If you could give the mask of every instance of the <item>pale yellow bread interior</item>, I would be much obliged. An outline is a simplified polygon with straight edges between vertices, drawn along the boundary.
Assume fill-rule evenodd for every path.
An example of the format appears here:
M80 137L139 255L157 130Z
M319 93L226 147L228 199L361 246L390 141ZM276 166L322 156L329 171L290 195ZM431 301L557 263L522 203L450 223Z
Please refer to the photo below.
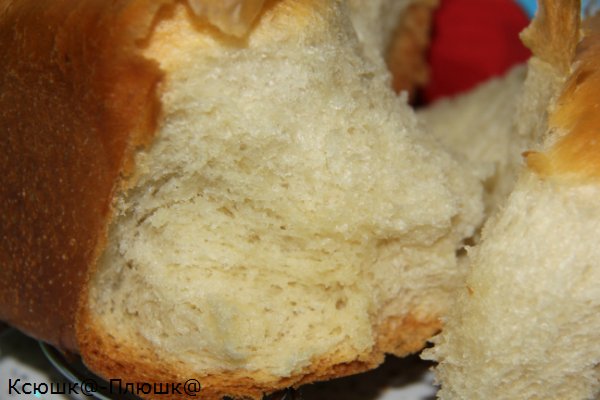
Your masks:
M486 215L491 213L511 191L515 178L513 163L520 163L516 115L519 108L518 100L522 95L527 74L527 66L517 66L503 77L489 80L467 93L451 98L445 98L419 110L418 115L423 122L425 130L438 138L440 142L457 156L472 166L472 170L482 182L485 188Z
M399 321L430 324L446 312L465 272L457 264L456 253L481 222L483 212L481 183L420 128L412 109L391 90L385 64L366 57L344 2L288 0L268 3L246 36L237 39L201 22L182 4L165 13L144 51L166 73L161 89L162 119L153 145L139 151L135 159L136 175L129 180L129 188L117 197L106 249L91 280L86 312L94 324L94 334L124 352L158 361L165 371L185 371L215 385L243 375L236 390L249 394L249 387L274 388L315 377L349 373L333 366L380 359L382 352L404 353L417 350L432 332L427 330L408 338Z
M437 380L442 384L439 399L511 399L577 400L596 399L600 393L600 291L598 287L600 250L596 240L600 235L600 188L596 185L561 185L528 171L523 174L499 215L486 223L481 245L470 251L471 271L455 306L448 315L443 333L435 339L435 349L427 354L441 363L436 369Z
M500 207L513 189L523 163L523 152L539 148L541 136L548 130L548 110L556 101L565 82L579 37L577 13L564 12L578 7L578 0L543 0L535 20L521 35L524 43L531 49L534 55L525 65L515 67L502 77L489 80L470 91L452 98L442 99L420 110L418 114L424 125L424 129L432 134L454 154L471 165L472 171L482 180L485 190L486 215L490 215Z
M547 107L556 100L560 88L565 82L565 76L551 65L534 56L524 65L516 66L504 76L487 81L470 91L452 98L442 99L418 111L418 116L423 124L424 130L431 133L435 137L458 158L469 165L472 171L480 180L485 189L484 196L486 215L490 215L500 208L513 189L520 170L524 164L523 152L538 145L540 136L547 128Z
M577 400L598 399L600 395L600 249L597 242L600 235L600 193L597 143L600 124L594 100L599 88L597 32L590 32L574 53L579 37L579 1L551 2L543 2L539 18L528 32L538 64L553 72L542 82L561 81L554 94L546 99L546 110L535 123L529 124L534 143L530 152L526 153L527 165L520 169L517 184L502 208L484 227L481 243L469 252L470 267L465 286L448 315L443 333L434 340L436 346L425 355L440 362L435 371L442 388L439 399L511 399Z

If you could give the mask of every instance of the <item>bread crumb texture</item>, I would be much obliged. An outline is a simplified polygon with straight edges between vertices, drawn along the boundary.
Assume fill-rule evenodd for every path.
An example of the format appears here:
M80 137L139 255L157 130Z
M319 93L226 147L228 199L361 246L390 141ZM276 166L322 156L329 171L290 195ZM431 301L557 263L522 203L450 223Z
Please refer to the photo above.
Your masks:
M528 84L536 77L535 66L517 66L503 77L491 79L469 92L453 98L442 99L419 111L418 115L424 125L424 129L432 134L457 157L472 166L472 171L481 181L485 189L486 216L490 214L508 195L514 186L517 168L520 162L524 144L517 127L521 122L517 117L522 109L521 99L529 92L526 85L526 76ZM528 113L530 119L536 114Z
M200 376L231 374L266 388L276 382L292 384L312 375L338 376L350 372L333 366L364 362L362 369L378 364L384 351L402 354L419 349L438 323L463 275L454 255L479 224L482 217L481 184L418 128L416 117L407 104L393 93L383 61L373 62L359 42L344 2L288 0L268 3L248 36L239 39L223 35L193 18L187 7L174 6L158 24L144 54L158 63L166 76L161 88L163 113L157 137L149 148L136 153L136 175L114 204L115 213L106 249L91 280L86 313L119 345L159 361L169 371L186 371ZM294 382L280 379L295 376Z
M594 115L595 103L591 93L597 82L597 64L588 51L596 47L591 36L583 42L572 76L559 57L553 60L544 49L576 49L570 43L579 36L556 34L571 23L570 16L579 14L579 3L568 0L554 4L542 1L541 19L531 25L541 32L546 32L546 40L569 43L549 43L534 50L535 57L528 65L537 67L536 80L527 78L524 99L530 98L531 109L548 108L518 127L524 135L529 133L532 146L542 150L527 153L528 168L522 168L516 185L503 207L484 226L481 243L469 252L469 269L465 286L446 318L444 332L434 339L435 347L425 352L425 357L437 360L436 375L442 387L438 397L445 400L481 399L576 400L598 399L600 395L600 283L600 247L597 240L600 234L600 188L593 174L597 174L594 136L600 124Z
M490 215L500 208L514 187L523 163L523 152L529 149L538 148L548 129L548 110L555 103L566 80L565 76L554 65L533 56L525 65L515 67L503 77L489 80L468 92L452 98L442 99L425 108L419 110L418 115L426 131L431 133L451 152L459 159L470 166L471 170L480 180L484 188L484 199L486 215Z
M538 399L543 400L596 399L600 392L600 291L599 247L596 239L600 234L600 205L597 201L600 191L596 185L564 186L541 180L535 173L527 172L521 178L501 214L486 224L481 245L470 253L472 266L465 287L448 316L444 332L435 339L435 348L426 355L440 362L436 370L437 379L442 383L439 399Z

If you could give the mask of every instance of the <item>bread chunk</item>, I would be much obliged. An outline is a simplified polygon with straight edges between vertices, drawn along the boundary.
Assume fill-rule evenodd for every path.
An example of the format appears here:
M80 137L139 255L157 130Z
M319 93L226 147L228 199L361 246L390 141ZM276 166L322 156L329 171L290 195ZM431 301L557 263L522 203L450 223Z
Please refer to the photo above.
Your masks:
M60 0L47 4L23 0L2 2L0 24L0 49L12 55L0 66L2 146L2 220L1 230L0 317L36 337L80 353L88 366L99 375L129 382L184 382L192 377L201 381L203 399L216 399L225 395L252 398L289 386L358 372L378 365L387 352L400 355L418 351L437 330L463 275L455 256L483 219L481 183L420 127L412 109L392 91L384 60L366 54L345 1L304 0L211 2Z
M164 116L152 146L136 155L136 183L117 198L106 250L91 281L88 309L99 331L109 331L121 343L173 366L174 370L213 375L224 374L243 375L265 387L287 384L334 365L372 359L378 351L402 355L420 348L419 342L397 343L388 321L412 318L418 324L429 325L444 312L453 288L461 279L454 254L482 216L478 184L417 127L415 115L389 88L385 69L363 57L346 10L334 4L287 1L270 8L244 43L232 43L196 26L185 7L174 8L172 17L158 23L144 56L155 59L167 76L160 90Z
M565 0L557 13L556 3L543 2L538 20L528 34L541 40L540 32L553 32L544 36L541 46L532 42L539 79L546 70L546 79L531 80L526 93L538 82L539 89L528 94L525 99L558 86L546 104L547 111L523 126L532 128L532 151L526 153L527 165L520 169L517 184L502 209L486 223L480 244L469 252L470 267L465 286L447 317L444 332L434 339L435 347L425 355L440 362L435 372L441 385L439 399L549 399L574 400L597 399L600 394L600 294L598 287L600 274L598 238L600 234L600 213L596 142L598 133L597 113L592 97L598 93L598 31L592 30L580 44L578 54L572 54L571 67L565 67L564 59L579 39L579 5ZM560 54L548 54L553 49L560 49ZM548 82L562 82L562 84L548 86ZM556 36L556 26L562 33ZM561 43L547 43L556 39Z

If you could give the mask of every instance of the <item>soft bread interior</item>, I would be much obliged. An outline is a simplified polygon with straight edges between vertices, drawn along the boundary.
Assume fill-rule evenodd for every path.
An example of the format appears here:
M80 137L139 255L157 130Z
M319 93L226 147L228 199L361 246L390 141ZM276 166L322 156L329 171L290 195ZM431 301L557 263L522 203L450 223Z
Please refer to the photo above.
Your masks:
M442 388L438 395L440 399L531 399L568 400L598 399L600 395L600 271L599 262L600 212L598 174L598 115L594 101L600 83L598 65L598 33L591 34L581 43L576 57L564 49L575 49L579 34L579 2L568 0L559 2L544 2L529 34L541 41L533 49L537 56L530 63L530 73L525 84L522 113L536 112L536 118L524 118L518 129L532 144L532 151L526 153L527 168L521 168L516 186L503 207L484 227L481 243L469 252L470 266L465 289L460 292L455 305L448 314L444 332L435 339L435 346L426 356L440 362L435 371ZM572 62L573 71L569 71L568 62Z
M520 153L516 118L519 98L522 92L527 71L526 66L519 66L510 71L506 76L489 80L465 94L438 101L418 112L418 116L423 122L426 131L430 132L439 139L441 143L456 155L472 165L474 173L481 179L486 189L485 197L487 214L494 210L501 201L506 198L514 184L515 178L513 163L519 163Z
M514 187L520 170L523 165L523 152L538 147L541 137L547 128L548 106L556 101L560 88L565 83L565 75L550 64L534 56L524 65L515 67L503 77L489 80L471 91L453 98L443 99L419 111L418 116L422 122L425 130L433 135L458 158L471 165L472 172L480 178L485 190L484 196L486 215L490 215L500 208Z
M441 362L435 372L442 385L440 399L581 399L595 399L600 393L600 317L599 267L600 249L595 238L600 236L600 206L597 201L600 191L597 185L558 185L529 172L522 175L502 212L486 224L481 245L470 253L472 267L466 284L448 318L443 334L436 339L436 347L427 355Z
M345 6L336 2L285 0L269 6L249 35L241 40L224 36L194 19L187 8L178 5L158 25L144 54L155 60L166 73L161 95L163 118L154 143L136 155L137 174L113 204L115 214L105 251L90 284L89 314L123 346L152 354L167 365L200 374L223 374L229 371L247 371L247 377L266 382L321 367L312 363L337 364L359 359L374 350L388 320L412 315L416 320L435 319L449 306L451 293L462 279L455 254L482 219L481 188L476 179L419 129L415 116L404 100L393 95L384 62L375 63L365 56ZM407 352L399 343L391 343L389 351Z

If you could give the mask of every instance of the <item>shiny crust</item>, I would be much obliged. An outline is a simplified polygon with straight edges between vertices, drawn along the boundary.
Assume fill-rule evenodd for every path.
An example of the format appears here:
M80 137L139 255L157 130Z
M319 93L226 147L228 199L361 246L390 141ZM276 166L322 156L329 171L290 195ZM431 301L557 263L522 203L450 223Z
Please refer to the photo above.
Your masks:
M313 361L310 367L296 375L284 378L266 376L262 374L242 371L238 373L214 373L203 376L194 376L182 365L157 358L150 350L146 351L116 343L109 333L94 325L92 320L84 315L85 327L80 333L81 347L84 360L87 365L107 380L117 377L124 382L141 383L184 383L189 379L196 379L203 385L199 397L206 400L220 400L224 396L233 395L237 398L252 399L261 399L264 394L269 394L288 387L297 387L303 384L346 376L366 371L376 367L383 362L386 352L402 356L418 351L424 347L427 340L441 330L441 320L432 317L419 319L411 314L404 318L392 318L380 325L377 344L370 353L360 354L354 361L347 363L336 363L336 354L331 354ZM143 398L173 400L194 397L181 395L151 395Z

